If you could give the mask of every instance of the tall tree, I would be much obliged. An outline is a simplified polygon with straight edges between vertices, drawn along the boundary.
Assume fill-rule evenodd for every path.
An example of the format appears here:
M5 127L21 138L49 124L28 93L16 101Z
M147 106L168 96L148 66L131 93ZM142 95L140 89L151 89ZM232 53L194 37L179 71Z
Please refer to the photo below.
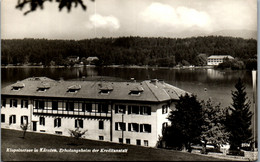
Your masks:
M194 143L198 143L200 142L200 138L201 132L202 131L201 127L203 123L202 112L202 107L200 103L197 99L196 96L192 95L185 94L185 96L181 96L179 101L177 102L176 106L176 110L172 111L169 116L168 118L171 122L171 126L168 130L168 134L173 134L173 137L169 136L170 137L166 139L166 143L168 142L169 145L174 145L176 144L180 146L180 143L186 150L187 148L190 153L191 151L191 144ZM174 138L174 137L178 137L179 138Z
M218 147L220 147L221 144L226 144L228 140L229 134L230 133L226 130L225 123L226 118L225 113L225 109L221 108L220 104L214 105L211 99L210 99L205 102L206 101L202 101L203 119L204 119L202 127L201 141L203 141L203 153L206 153L206 146L209 142L210 143Z
M229 111L227 112L227 116L226 123L228 131L230 131L230 135L229 140L231 145L230 149L235 150L239 149L240 148L242 143L247 143L251 142L252 138L251 121L252 115L253 115L251 111L250 110L250 102L248 99L247 94L245 91L245 86L241 79L240 77L235 85L236 91L232 91L232 98L233 102L231 107L229 107Z

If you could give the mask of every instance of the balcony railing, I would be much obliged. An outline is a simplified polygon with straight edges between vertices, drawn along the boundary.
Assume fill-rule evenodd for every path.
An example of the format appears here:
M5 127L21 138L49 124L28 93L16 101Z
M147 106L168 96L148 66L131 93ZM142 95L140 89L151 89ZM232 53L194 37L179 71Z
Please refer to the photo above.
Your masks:
M90 112L84 111L74 111L60 110L44 109L35 109L34 107L33 112L34 115L38 115L55 116L62 116L75 117L92 118L110 118L111 116L111 111L108 111L107 113L95 111Z

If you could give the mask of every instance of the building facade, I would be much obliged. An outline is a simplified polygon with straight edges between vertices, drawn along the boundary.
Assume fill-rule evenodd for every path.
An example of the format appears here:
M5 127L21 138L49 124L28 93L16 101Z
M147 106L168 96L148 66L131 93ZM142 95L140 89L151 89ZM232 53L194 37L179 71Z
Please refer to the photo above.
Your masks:
M224 59L228 58L229 59L234 59L232 56L228 55L212 55L208 57L207 61L207 65L212 65L216 66L219 65L219 64L224 62Z
M175 105L181 95L184 95L186 92L162 81L154 80L150 80L139 82L132 81L126 82L87 81L57 81L44 77L29 78L6 87L2 88L1 121L2 128L21 130L20 125L29 123L29 131L59 135L70 136L70 130L80 129L81 130L87 130L83 138L95 140L99 140L152 147L156 146L158 139L162 134L162 130L169 122L167 118L170 111L175 109Z

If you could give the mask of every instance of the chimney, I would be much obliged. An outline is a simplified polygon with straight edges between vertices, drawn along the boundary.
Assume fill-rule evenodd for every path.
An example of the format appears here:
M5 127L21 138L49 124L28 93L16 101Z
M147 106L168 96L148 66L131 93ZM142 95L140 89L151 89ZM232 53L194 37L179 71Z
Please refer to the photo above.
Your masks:
M158 81L157 79L151 79L150 83L154 84L155 86Z

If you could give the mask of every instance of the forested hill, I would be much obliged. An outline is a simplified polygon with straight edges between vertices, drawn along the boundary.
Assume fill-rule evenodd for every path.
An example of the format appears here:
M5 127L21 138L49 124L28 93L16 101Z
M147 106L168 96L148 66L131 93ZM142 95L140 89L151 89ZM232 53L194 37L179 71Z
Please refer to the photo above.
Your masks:
M99 63L103 65L144 65L173 66L177 64L184 64L199 65L198 55L204 54L204 56L217 55L230 55L243 61L253 58L256 58L257 54L257 41L253 39L246 39L230 37L214 36L205 36L207 37L177 38L151 38L131 37L109 38L78 40L58 40L36 39L22 39L2 40L2 49L1 54L2 64L11 64L38 63L42 62L42 64L47 66L51 64L60 65L66 64L66 58L69 56L78 56L82 59L91 56L96 56L100 59Z

